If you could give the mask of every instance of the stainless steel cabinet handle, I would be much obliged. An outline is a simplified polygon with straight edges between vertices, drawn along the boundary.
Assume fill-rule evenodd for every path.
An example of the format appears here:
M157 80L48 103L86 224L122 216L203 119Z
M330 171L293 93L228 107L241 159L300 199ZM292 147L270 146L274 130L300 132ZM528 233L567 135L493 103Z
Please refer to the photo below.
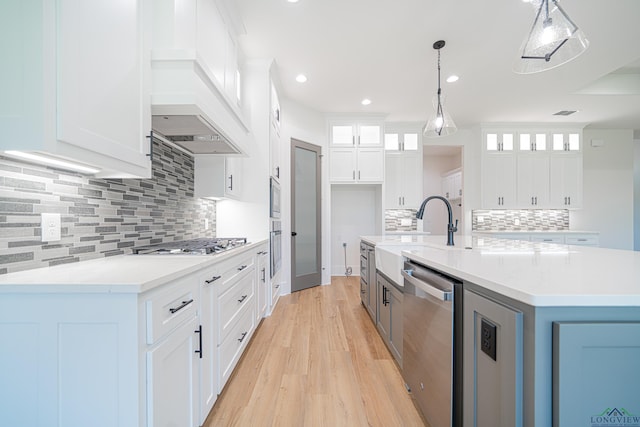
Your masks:
M215 282L215 281L220 279L222 277L220 276L213 276L211 279L207 280L205 280L205 283L209 284Z
M191 299L187 301L182 301L181 305L177 307L169 309L170 313L173 314L181 310L190 304L195 300Z
M353 180L355 180L355 170L353 170L352 177L353 175Z
M362 179L361 178L361 171L358 171L358 180Z
M434 297L442 301L447 301L452 300L453 296L453 291L444 291L434 287L425 282L424 282L413 277L410 273L411 270L402 270L401 273L404 278L410 283L416 287L420 289Z

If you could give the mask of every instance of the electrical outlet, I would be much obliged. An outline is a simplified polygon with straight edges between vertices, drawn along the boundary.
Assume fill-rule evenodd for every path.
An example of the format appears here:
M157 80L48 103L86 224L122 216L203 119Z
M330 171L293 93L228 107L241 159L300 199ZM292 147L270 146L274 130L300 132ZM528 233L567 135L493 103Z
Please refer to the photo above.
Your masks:
M497 327L486 320L482 318L481 325L481 350L495 361L497 360L496 354L497 352Z
M411 226L412 224L412 219L410 218L401 218L400 220L401 226Z
M61 215L58 213L41 213L41 240L44 242L53 242L61 240Z

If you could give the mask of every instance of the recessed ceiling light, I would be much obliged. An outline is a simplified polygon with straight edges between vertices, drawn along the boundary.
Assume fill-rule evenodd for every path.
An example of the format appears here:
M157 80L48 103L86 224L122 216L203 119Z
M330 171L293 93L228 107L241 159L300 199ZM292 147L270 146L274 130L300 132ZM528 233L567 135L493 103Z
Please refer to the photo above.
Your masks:
M296 3L300 0L286 0L290 3Z
M300 83L303 83L307 81L307 77L303 74L298 74L296 77L296 81Z
M361 104L367 106L365 105L369 105L371 104L371 100L366 98L361 101Z
M455 82L459 80L459 76L455 75L451 75L445 80L450 83L451 83Z

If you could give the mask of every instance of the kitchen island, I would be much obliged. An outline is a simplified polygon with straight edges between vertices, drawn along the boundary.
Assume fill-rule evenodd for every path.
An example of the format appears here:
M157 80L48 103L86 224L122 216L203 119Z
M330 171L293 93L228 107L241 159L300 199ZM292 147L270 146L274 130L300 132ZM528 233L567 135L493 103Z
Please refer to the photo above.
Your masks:
M463 304L463 401L464 425L493 426L592 426L618 422L610 425L640 425L640 367L637 362L640 358L640 252L476 237L456 237L456 246L446 246L446 236L420 236L421 247L401 252L404 257L462 282L464 291Z

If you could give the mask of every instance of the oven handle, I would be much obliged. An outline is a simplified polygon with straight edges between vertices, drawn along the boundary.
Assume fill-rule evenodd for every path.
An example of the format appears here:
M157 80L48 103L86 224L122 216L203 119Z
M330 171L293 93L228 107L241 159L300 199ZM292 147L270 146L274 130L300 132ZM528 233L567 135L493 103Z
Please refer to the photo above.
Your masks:
M453 291L444 291L433 286L428 283L421 280L414 278L411 274L413 270L402 270L401 273L405 280L411 284L427 293L432 296L442 301L448 301L452 300L453 296Z

